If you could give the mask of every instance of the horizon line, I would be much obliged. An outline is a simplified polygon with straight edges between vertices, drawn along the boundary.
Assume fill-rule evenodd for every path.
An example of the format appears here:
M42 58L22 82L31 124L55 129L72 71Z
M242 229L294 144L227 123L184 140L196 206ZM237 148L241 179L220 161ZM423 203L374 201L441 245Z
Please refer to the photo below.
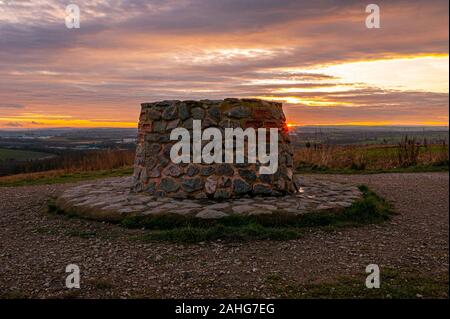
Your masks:
M389 127L412 128L422 128L426 127L433 128L444 128L449 129L449 125L439 124L372 124L368 125L362 124L308 124L304 125L298 124L287 124L290 129L294 128L305 127L368 127L366 128L375 127L384 127L389 128ZM0 131L28 131L47 130L70 129L134 129L138 130L138 127L106 127L100 127L96 126L92 127L82 126L78 127L74 126L66 126L64 127L51 127L29 128L16 128L0 127Z

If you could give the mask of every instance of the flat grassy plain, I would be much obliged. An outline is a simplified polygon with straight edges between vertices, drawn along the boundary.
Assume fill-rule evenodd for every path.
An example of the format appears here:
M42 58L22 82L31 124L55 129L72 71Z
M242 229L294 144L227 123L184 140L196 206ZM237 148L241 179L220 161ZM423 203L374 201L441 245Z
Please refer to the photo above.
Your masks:
M294 166L297 174L365 174L388 173L440 172L449 170L449 148L447 143L435 144L418 143L416 140L405 137L401 143L388 145L373 144L359 145L340 145L312 144L307 147L297 147L294 151ZM104 150L83 154L77 154L41 160L58 162L48 166L58 168L45 170L45 164L41 171L11 175L0 177L0 187L63 183L108 177L131 175L134 158L134 151L130 150L115 151L109 150ZM0 158L8 158L12 156L29 159L35 156L48 156L49 154L31 151L25 151L5 149L0 149ZM30 165L39 165L40 160L32 161Z
M52 156L52 154L27 150L6 149L0 148L0 161L7 160L22 161L38 159Z
M294 152L294 163L298 173L362 173L366 174L370 173L417 172L425 172L448 171L449 163L449 150L448 145L444 144L424 145L419 145L410 141L406 141L402 144L398 145L348 145L344 146L330 145L316 145L315 147L301 148Z
M102 178L115 177L128 176L132 174L133 168L131 167L124 167L122 168L105 170L83 171L76 171L56 170L32 173L19 174L8 176L0 177L0 187L6 187L27 186L34 185L55 184L76 182L86 180L90 180Z

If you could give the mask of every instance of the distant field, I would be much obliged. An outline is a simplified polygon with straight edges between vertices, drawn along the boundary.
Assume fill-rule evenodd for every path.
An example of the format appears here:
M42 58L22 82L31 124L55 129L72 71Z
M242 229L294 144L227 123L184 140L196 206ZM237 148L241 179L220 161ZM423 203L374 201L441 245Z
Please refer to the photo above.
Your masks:
M19 174L8 176L4 176L0 177L0 187L7 187L31 185L53 184L64 183L78 182L78 181L112 177L131 176L133 172L133 167L123 167L118 169L102 170L91 171L69 172L62 170L56 170L23 174Z
M421 145L414 143L409 143L409 140L401 145L369 145L363 146L349 145L345 146L323 145L316 145L318 147L302 148L295 151L294 159L296 168L300 172L304 171L319 172L362 172L407 171L435 171L448 170L449 156L449 149L447 144L437 145Z
M36 159L52 156L52 154L40 152L24 150L6 149L1 149L0 147L0 161L5 160L11 160L22 161Z

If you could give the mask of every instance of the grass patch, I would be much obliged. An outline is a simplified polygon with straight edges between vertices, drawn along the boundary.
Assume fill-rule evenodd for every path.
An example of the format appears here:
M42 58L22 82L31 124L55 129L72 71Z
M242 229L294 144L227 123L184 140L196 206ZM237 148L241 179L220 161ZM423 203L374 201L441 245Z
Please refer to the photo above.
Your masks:
M350 174L372 174L395 173L409 173L432 172L449 172L449 167L448 163L439 163L435 165L420 165L407 167L403 168L401 167L385 169L374 169L342 168L332 168L320 166L312 165L304 165L298 166L296 170L296 174Z
M70 230L65 233L65 234L71 237L77 237L86 239L93 238L97 237L97 233L94 231L73 230Z
M303 147L298 148L294 153L294 162L298 172L327 173L338 173L351 174L360 173L417 172L449 171L449 166L448 145L444 142L437 144L429 144L426 140L420 141L413 137L404 136L396 145L353 145L307 144Z
M109 280L104 278L99 278L91 281L90 284L91 284L96 288L94 289L103 290L109 290L114 288L115 287L112 281Z
M213 241L218 239L230 241L255 240L285 240L294 239L300 237L302 234L301 230L297 229L293 229L286 227L266 227L256 223L251 223L241 226L225 226L222 224L218 224L211 227L194 227L188 226L166 230L155 230L138 238L147 241L169 241L183 243L194 243L206 241Z
M56 155L48 153L27 150L11 149L6 149L0 148L0 161L21 161L32 160L47 157L51 157Z
M47 227L40 227L33 230L33 233L43 235L57 235L60 233L55 229L51 229Z
M177 215L143 216L125 218L119 224L129 228L143 228L150 231L136 238L148 241L168 241L184 243L193 243L220 239L227 240L287 240L301 237L307 229L315 228L330 230L341 227L357 226L387 221L393 213L391 205L364 186L359 186L364 196L348 208L340 211L324 211L296 216L292 214L279 212L268 215L244 216L235 215L215 220L207 220Z
M24 186L48 184L69 183L93 179L127 176L131 175L133 170L130 166L124 168L108 170L90 171L76 172L70 173L62 171L54 171L34 173L13 175L11 176L0 177L0 187L7 187Z
M12 290L10 291L0 291L0 299L28 299L30 298L26 293L19 290Z
M52 215L59 215L69 218L78 217L72 212L67 212L59 208L56 204L56 200L55 198L51 198L47 200L47 212L51 214Z
M380 268L380 289L370 289L366 288L365 283L366 274L350 277L341 277L335 282L329 282L320 284L306 285L299 286L285 281L279 278L275 280L272 278L266 280L272 291L282 298L303 299L320 298L343 299L350 299L358 298L362 299L379 298L407 299L416 298L448 298L448 274L434 275L425 275L406 270L401 270L386 269Z

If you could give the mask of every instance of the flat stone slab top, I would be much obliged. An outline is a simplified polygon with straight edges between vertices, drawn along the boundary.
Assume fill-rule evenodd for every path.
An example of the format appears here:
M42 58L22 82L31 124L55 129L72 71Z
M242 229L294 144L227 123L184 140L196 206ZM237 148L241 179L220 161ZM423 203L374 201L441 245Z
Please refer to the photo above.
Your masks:
M304 214L327 210L338 211L350 206L363 195L355 186L326 181L309 176L300 179L300 187L297 193L280 197L254 197L231 199L221 202L205 199L177 199L165 197L157 197L143 193L135 193L130 191L131 177L126 177L103 179L71 188L65 191L56 201L56 206L66 213L97 220L106 221L119 221L128 217L157 215L174 214L205 219L216 219L232 215L241 215L246 216L277 213Z

